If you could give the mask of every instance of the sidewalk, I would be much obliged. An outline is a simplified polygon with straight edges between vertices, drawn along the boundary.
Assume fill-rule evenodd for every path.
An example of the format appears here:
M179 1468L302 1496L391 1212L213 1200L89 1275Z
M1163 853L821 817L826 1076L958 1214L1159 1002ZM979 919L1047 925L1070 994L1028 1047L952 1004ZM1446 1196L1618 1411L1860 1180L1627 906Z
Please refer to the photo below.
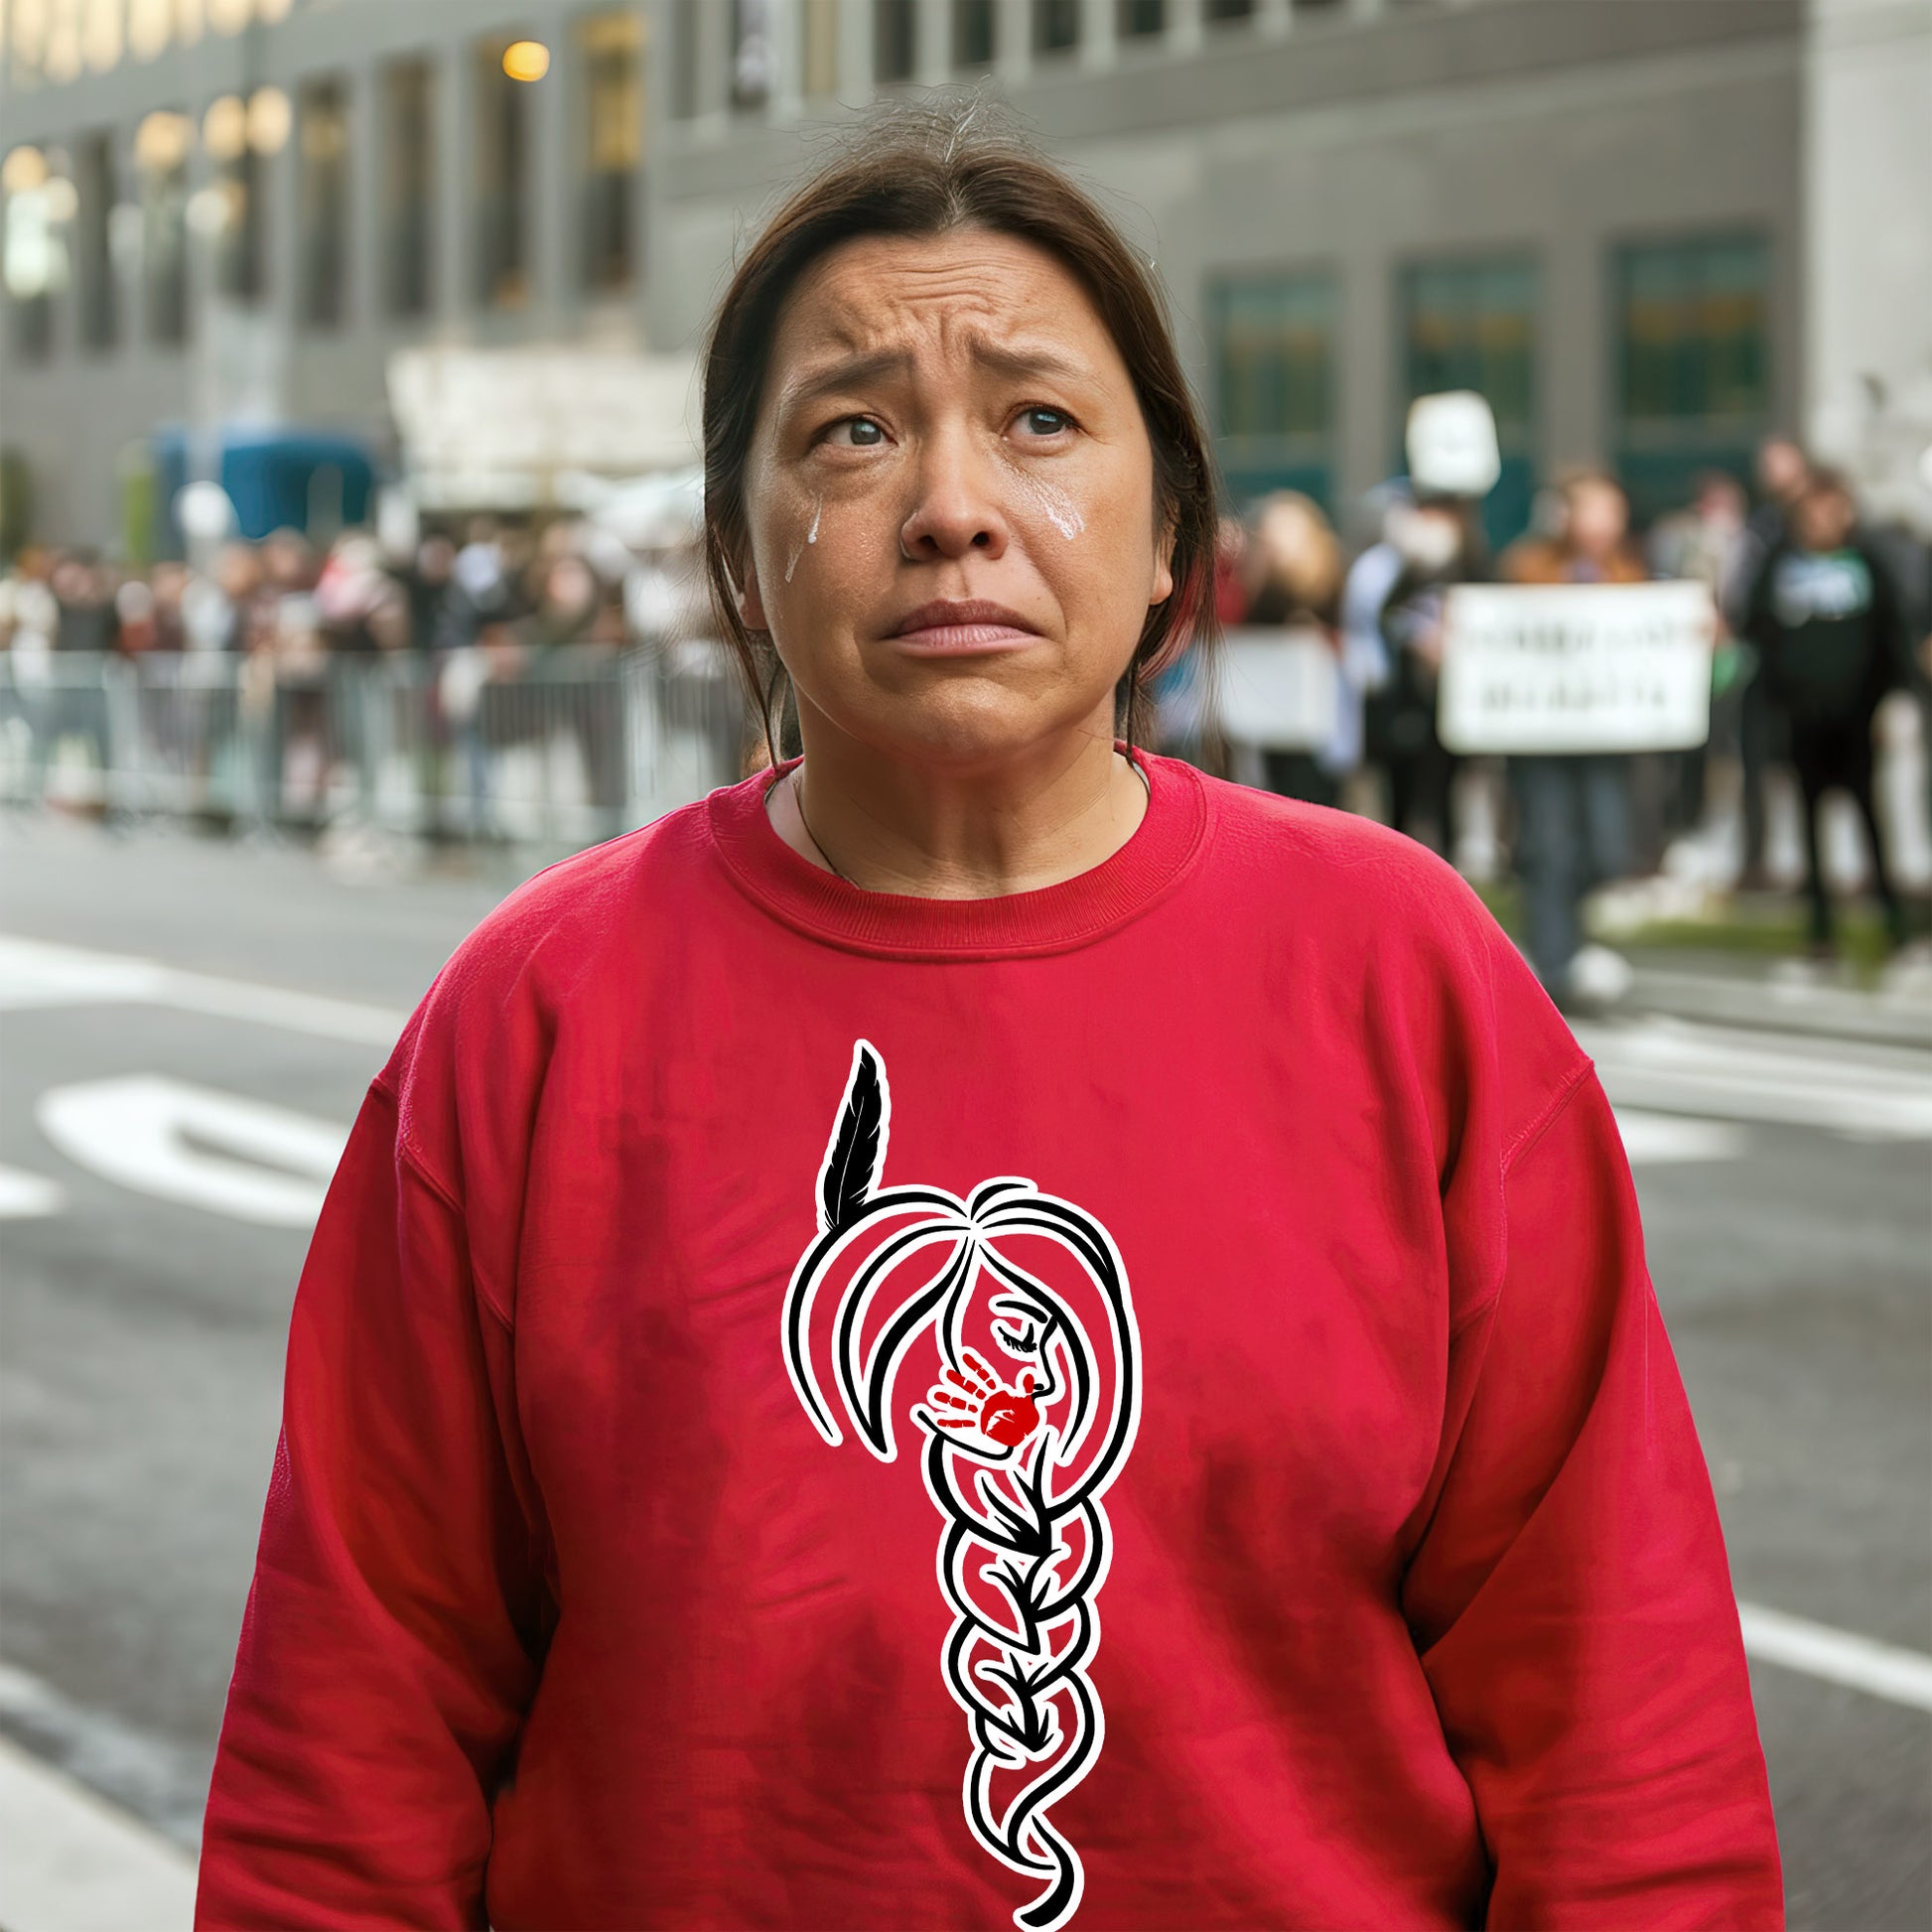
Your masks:
M1654 1015L1731 1027L1932 1049L1932 911L1922 894L1906 902L1916 937L1903 951L1888 955L1876 908L1862 904L1840 914L1841 956L1817 962L1807 956L1802 905L1795 890L1725 894L1687 880L1660 875L1608 888L1586 904L1588 939L1623 957L1635 976L1628 992L1599 1017L1609 1019ZM1507 879L1477 889L1506 930L1519 938L1520 887Z
M1756 955L1745 952L1626 945L1620 949L1634 970L1633 986L1616 1013L1658 1015L1741 1028L1899 1045L1932 1051L1932 961L1898 966L1875 987L1863 987L1843 967L1815 966L1802 958Z

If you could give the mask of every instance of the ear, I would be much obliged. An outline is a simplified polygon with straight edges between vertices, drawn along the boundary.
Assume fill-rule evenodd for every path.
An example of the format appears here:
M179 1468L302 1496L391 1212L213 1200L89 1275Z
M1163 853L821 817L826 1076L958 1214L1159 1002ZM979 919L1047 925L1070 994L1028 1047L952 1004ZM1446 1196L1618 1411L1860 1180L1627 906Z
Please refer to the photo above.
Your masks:
M1176 533L1176 518L1171 515L1164 523L1156 541L1154 579L1149 600L1150 607L1160 604L1173 594L1174 586L1172 563Z
M768 629L769 625L762 604L757 577L756 565L748 561L742 574L742 587L739 592L738 603L739 614L748 628L755 631Z

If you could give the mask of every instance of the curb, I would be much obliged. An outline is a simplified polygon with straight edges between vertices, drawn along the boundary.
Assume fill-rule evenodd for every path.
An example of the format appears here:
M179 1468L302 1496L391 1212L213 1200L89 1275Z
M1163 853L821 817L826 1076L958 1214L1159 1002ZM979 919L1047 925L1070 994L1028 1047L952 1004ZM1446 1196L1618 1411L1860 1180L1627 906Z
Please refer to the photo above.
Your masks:
M1629 1013L1649 1013L1727 1026L1903 1046L1932 1051L1932 997L1907 995L1870 994L1795 981L1738 978L1703 972L1633 964L1635 977L1622 1009Z

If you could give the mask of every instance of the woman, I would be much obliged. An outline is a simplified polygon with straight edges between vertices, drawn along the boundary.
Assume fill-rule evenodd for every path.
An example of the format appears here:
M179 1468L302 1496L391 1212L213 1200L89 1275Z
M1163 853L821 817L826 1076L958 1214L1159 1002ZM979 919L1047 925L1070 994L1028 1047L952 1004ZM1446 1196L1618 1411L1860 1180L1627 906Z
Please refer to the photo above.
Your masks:
M1586 943L1583 910L1587 895L1632 871L1632 761L1628 753L1511 756L1507 773L1515 811L1514 850L1523 889L1527 953L1552 999L1567 1012L1612 1005L1627 992L1632 976L1628 963L1605 946ZM1629 501L1615 478L1600 469L1577 468L1559 478L1554 491L1559 526L1553 534L1521 537L1500 558L1499 573L1505 582L1521 585L1626 585L1646 581L1647 567L1629 539Z
M1251 593L1243 619L1248 626L1282 631L1277 647L1321 659L1337 659L1339 608L1344 565L1339 544L1318 504L1303 493L1287 489L1271 492L1255 508L1255 538L1250 551ZM1339 803L1339 774L1331 765L1342 724L1343 688L1338 664L1334 681L1334 721L1324 742L1313 748L1266 745L1261 748L1262 771L1269 791L1329 806Z
M410 1022L356 1121L296 1296L284 1427L207 1818L201 1925L1105 1927L1778 1923L1778 1861L1711 1488L1650 1289L1617 1130L1589 1064L1472 895L1420 847L1344 816L1216 782L1122 743L1173 640L1211 624L1214 507L1205 448L1151 278L1089 199L1046 162L958 118L913 115L845 150L775 213L724 295L705 362L707 546L721 618L774 706L789 677L804 754L529 881L463 945Z

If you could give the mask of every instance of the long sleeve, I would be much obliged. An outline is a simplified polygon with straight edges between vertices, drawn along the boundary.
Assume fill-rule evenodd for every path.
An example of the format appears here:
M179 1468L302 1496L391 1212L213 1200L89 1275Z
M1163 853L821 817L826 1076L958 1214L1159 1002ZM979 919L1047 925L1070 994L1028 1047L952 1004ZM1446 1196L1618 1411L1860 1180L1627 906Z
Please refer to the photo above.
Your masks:
M503 1773L537 1676L542 1574L528 1476L516 1446L509 1329L474 1280L456 1203L401 1142L395 1095L380 1080L369 1089L326 1199L297 1289L288 1345L284 1416L207 1810L197 1927L482 1926L492 1788Z
M1430 1515L1407 1571L1403 1599L1451 1749L1472 1792L1493 1866L1490 1928L1776 1927L1783 1922L1778 1854L1727 1563L1705 1463L1645 1265L1637 1206L1615 1121L1587 1066L1503 1168L1504 1258L1496 1288L1465 1314L1451 1338L1447 1421Z

